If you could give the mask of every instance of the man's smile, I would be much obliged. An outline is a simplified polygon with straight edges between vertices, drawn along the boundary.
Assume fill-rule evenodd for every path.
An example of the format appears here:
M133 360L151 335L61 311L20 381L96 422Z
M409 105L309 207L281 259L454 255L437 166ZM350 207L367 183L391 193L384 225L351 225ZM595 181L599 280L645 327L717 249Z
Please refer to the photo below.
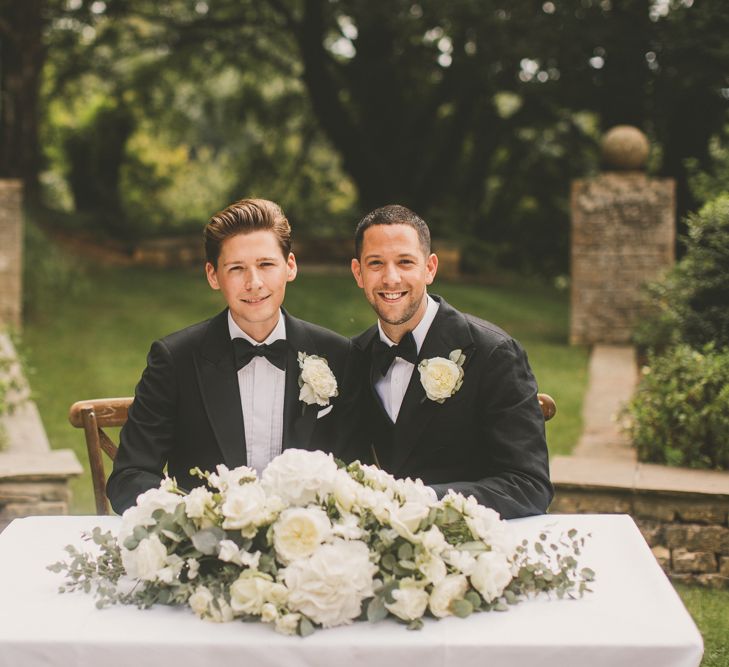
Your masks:
M253 305L259 304L269 298L270 295L266 295L268 296L246 298L242 298L241 301L248 304Z
M388 302L396 302L407 294L407 291L400 291L396 292L378 292L379 296L384 300Z

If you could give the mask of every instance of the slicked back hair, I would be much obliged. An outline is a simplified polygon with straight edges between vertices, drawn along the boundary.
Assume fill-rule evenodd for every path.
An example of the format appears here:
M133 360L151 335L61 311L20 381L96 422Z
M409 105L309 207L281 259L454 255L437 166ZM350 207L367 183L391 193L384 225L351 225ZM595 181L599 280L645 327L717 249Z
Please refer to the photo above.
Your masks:
M283 211L279 205L271 201L263 199L241 199L212 216L205 228L204 233L205 252L207 261L217 268L223 242L227 239L240 234L245 234L257 231L272 231L276 237L285 259L291 251L291 229L288 221Z
M407 207L400 205L387 205L376 209L364 216L357 225L355 232L355 258L361 259L364 234L367 229L375 225L388 225L403 224L411 227L416 230L421 248L427 258L431 252L431 241L429 228L423 219Z

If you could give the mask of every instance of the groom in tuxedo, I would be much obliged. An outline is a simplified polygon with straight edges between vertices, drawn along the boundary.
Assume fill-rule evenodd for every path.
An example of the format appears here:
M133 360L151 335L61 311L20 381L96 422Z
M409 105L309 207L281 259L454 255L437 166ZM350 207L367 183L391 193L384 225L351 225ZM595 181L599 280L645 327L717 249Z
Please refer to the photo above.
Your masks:
M216 316L153 342L120 439L120 446L106 490L114 510L119 513L132 506L140 493L158 486L165 471L187 490L204 483L189 474L192 467L213 471L220 462L231 468L247 464L259 472L285 448L321 449L347 461L361 457L356 448L358 373L351 343L340 335L292 316L282 309L286 285L297 276L297 263L291 251L291 228L279 205L263 199L241 199L213 217L205 228L206 276L212 289L221 291L228 307Z
M372 456L377 464L397 477L419 477L441 497L450 489L471 496L508 518L545 513L552 497L543 417L537 398L537 385L521 345L497 326L452 308L445 300L426 291L436 275L438 259L430 250L430 232L424 221L406 207L394 205L377 209L363 218L357 226L352 273L378 317L378 323L354 339L369 367L366 376Z

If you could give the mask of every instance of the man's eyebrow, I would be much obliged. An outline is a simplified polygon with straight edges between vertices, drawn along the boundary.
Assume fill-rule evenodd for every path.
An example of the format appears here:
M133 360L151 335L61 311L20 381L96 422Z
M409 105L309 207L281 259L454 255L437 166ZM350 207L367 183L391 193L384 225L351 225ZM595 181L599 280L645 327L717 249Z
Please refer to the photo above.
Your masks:
M255 259L254 262L269 261L274 261L277 259L274 255L270 257L260 257ZM232 260L228 262L224 262L223 266L233 265L238 264L245 264L245 260Z
M400 253L396 256L399 258L413 258L417 256L415 253L404 252L406 253ZM378 253L369 253L371 254L364 255L363 258L365 260L373 259L382 257L382 255Z

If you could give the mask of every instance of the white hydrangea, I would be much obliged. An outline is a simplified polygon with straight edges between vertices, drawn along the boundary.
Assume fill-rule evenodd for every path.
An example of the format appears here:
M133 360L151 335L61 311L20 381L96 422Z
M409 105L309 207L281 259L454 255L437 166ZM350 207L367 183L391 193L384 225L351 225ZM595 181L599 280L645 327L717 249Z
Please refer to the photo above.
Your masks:
M292 448L285 451L271 461L262 473L261 484L267 495L279 497L287 506L305 506L327 496L333 490L338 468L331 455L320 451L311 452Z

